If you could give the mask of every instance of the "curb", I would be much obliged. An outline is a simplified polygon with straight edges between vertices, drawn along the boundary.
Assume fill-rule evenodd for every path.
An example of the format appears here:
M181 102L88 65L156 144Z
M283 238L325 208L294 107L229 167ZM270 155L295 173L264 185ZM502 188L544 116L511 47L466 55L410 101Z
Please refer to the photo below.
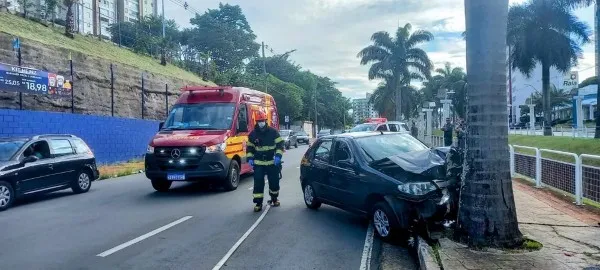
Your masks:
M433 249L419 236L417 238L417 255L418 259L419 269L424 270L431 270L435 269L437 270L442 269L435 258Z

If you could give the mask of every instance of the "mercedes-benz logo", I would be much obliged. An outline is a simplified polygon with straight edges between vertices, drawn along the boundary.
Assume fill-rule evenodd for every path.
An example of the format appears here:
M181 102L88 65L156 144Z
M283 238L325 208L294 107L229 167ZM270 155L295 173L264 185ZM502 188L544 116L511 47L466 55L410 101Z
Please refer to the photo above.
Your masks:
M173 149L171 152L171 157L175 159L177 159L181 157L181 151L178 149Z

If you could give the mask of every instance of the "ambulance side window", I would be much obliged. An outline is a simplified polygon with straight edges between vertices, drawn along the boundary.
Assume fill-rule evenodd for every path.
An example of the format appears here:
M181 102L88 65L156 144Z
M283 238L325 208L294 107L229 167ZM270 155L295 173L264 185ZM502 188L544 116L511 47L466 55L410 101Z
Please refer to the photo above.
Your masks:
M237 131L238 133L243 132L248 132L248 119L247 108L246 104L242 103L243 104L240 104L237 121Z

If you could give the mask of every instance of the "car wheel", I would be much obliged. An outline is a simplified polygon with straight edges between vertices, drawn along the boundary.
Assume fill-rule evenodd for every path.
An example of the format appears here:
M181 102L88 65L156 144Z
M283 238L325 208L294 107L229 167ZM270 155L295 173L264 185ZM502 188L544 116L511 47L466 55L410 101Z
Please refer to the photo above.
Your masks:
M77 175L77 177L73 183L71 189L72 189L74 193L78 194L88 192L91 187L92 179L91 181L92 178L88 172L84 170L85 171L80 171Z
M14 191L12 187L9 183L4 181L0 181L0 211L3 211L9 208L12 204L15 198L15 195Z
M240 177L240 167L236 160L232 160L230 165L228 174L225 180L224 181L224 187L226 191L232 191L238 188Z
M296 140L294 147L297 148L298 148L298 143Z
M290 149L290 144L288 143L285 144L285 149L288 150Z
M151 179L151 182L154 189L159 192L167 192L170 188L172 184L172 182L170 181L158 179Z
M304 201L307 207L311 209L318 209L321 205L322 203L316 198L315 194L314 189L311 184L308 184L304 186L303 191L304 197Z
M376 234L384 241L389 242L393 242L400 233L400 229L394 216L394 212L386 202L382 201L374 205L373 209L371 213L371 217L372 223L375 229Z

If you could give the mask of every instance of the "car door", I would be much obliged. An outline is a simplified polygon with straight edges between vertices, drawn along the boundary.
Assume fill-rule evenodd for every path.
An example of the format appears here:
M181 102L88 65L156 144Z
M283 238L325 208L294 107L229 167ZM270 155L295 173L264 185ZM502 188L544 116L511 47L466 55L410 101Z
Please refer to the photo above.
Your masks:
M74 148L68 138L51 138L49 142L51 153L54 160L54 173L50 180L55 186L65 184L72 182L75 178L77 173L80 168L78 163L79 159L75 154Z
M330 139L323 139L315 148L313 155L312 161L310 165L310 172L308 176L313 183L313 187L317 196L323 199L327 200L331 200L331 192L329 180L329 164L331 156L332 140Z
M40 147L48 151L42 155L43 157L35 162L25 163L22 168L17 171L17 181L20 194L26 194L31 193L49 188L53 186L51 179L54 174L53 160L50 155L47 141L43 140L34 140L27 145L22 149L26 149L32 146ZM22 161L27 155L26 150L19 154L19 160Z
M358 193L365 192L365 190L361 190L359 171L356 166L356 160L351 150L349 143L346 139L339 139L335 141L334 146L332 162L330 168L330 176L329 176L331 188L333 191L335 201L346 207L353 208L357 207L357 199L360 197Z

